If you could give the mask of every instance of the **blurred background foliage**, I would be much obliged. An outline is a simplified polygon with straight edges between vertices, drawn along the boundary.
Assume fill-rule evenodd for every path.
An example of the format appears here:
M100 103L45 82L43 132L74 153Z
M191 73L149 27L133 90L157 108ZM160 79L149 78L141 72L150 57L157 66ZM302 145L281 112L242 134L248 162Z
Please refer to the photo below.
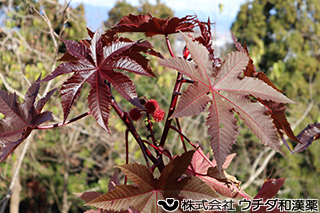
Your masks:
M90 116L66 127L34 132L30 138L31 144L22 165L14 194L6 212L19 212L14 210L14 204L20 206L20 212L84 212L83 202L71 193L92 190L104 192L108 190L108 183L114 171L113 165L125 163L125 147L124 132L126 128L113 111L110 118L111 136L103 131ZM319 106L320 94L319 58L320 52L320 7L315 0L304 1L294 0L278 1L254 0L243 5L232 27L232 31L242 44L246 42L257 69L267 73L271 79L286 95L297 103L286 106L288 118L297 133L309 123L320 122ZM43 77L49 74L60 63L56 60L66 51L61 39L74 40L78 41L87 37L83 4L73 8L54 0L36 1L32 0L22 1L0 1L0 13L2 22L0 26L0 88L12 92L16 91L19 97L23 98L25 91L41 72ZM319 185L315 184L320 182L320 144L316 142L304 153L292 155L284 148L287 157L276 154L262 145L240 121L241 128L237 143L231 151L238 153L227 171L242 181L248 193L254 195L267 177L275 178L282 177L288 178L277 197L290 198L317 198L320 192ZM148 99L154 98L158 101L161 108L168 109L170 102L176 72L158 65L157 59L149 57L151 65L158 78L148 78L127 73L135 82L139 96L144 96ZM109 29L125 15L151 13L154 17L163 18L172 17L175 13L159 0L154 5L144 0L137 7L125 1L117 1L115 5L108 13L109 18L103 24L104 29ZM181 119L182 131L194 142L198 141L204 150L211 153L206 135L205 114ZM7 192L16 164L21 152L22 144L4 163L0 164L0 197L4 197ZM149 40L157 51L163 52L165 57L169 56L163 35L147 38L140 34L122 34L134 40L143 38ZM86 85L71 111L69 119L87 111L86 98L90 88ZM50 124L62 122L62 114L59 93L55 92L46 109L53 111L55 119ZM171 131L165 147L175 154L180 153L182 149L179 135ZM133 138L129 135L129 144L130 162L139 162L144 163L141 152ZM45 94L50 88L59 88L68 76L63 76L51 82L42 85L40 94ZM133 107L114 91L115 98L125 110L129 111ZM148 134L145 129L145 121L141 120L135 124L142 137L147 138ZM154 124L156 138L160 139L164 122ZM178 38L175 34L169 38L173 45ZM235 49L230 44L226 44L230 51Z

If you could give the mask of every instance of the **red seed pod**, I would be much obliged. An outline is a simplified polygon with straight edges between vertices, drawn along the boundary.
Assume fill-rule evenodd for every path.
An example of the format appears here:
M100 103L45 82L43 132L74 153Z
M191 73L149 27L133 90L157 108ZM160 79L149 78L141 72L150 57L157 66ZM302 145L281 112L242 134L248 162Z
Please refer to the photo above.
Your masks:
M165 115L165 111L162 109L158 108L152 115L155 121L157 122L161 122L163 119Z
M153 99L151 99L147 101L145 105L146 111L150 114L154 113L159 107L159 105L157 101Z
M141 119L142 115L141 110L137 108L134 108L130 110L129 114L132 120L135 121L139 121L137 120Z

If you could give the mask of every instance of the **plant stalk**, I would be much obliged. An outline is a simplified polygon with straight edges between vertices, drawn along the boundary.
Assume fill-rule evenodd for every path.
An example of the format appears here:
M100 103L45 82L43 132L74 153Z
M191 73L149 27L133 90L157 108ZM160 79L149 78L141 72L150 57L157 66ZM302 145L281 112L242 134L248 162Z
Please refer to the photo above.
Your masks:
M88 112L86 112L80 115L65 122L55 124L44 126L40 126L33 128L36 129L40 130L43 129L50 129L63 126L74 122L81 119L82 118L90 114L91 114L89 110Z
M149 162L148 157L154 164L158 164L158 159L155 158L150 152L147 148L142 141L140 136L136 130L131 119L127 112L123 112L122 110L115 100L113 98L112 106L113 108L126 126L127 128L131 133L139 145L141 149L146 162L147 166L149 169L151 168Z
M182 74L178 72L174 88L172 95L171 101L164 129L162 135L159 145L159 146L164 147L168 134L172 120L170 118L173 113L176 106L178 97L175 93L179 93L181 89L183 76ZM165 35L166 41L168 48L169 51L172 57L175 57L174 53L173 53L171 45L169 39L168 35Z

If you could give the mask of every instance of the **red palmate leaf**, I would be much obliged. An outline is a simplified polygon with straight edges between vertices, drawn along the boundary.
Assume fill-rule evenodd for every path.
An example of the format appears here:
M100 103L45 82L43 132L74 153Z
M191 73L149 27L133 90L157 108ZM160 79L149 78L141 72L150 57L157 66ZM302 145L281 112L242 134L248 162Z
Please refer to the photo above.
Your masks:
M130 207L140 212L165 212L161 207L157 205L157 200L164 200L168 198L180 199L185 198L196 200L206 199L210 200L218 196L204 183L197 177L192 177L180 178L188 166L193 155L194 151L190 151L171 160L163 170L159 178L154 178L152 173L144 166L136 163L120 166L118 166L129 179L132 180L135 185L122 185L115 187L117 188L87 203L86 205L90 205L99 208L116 211L129 208ZM177 210L177 212L182 212L181 210Z
M209 102L211 103L209 109L209 115L207 119L208 133L211 137L210 143L217 163L218 169L221 170L222 165L230 151L231 145L235 143L236 137L239 134L237 128L237 120L233 113L236 112L244 122L264 144L281 153L281 147L278 138L276 130L273 124L267 108L258 102L254 101L253 97L280 103L292 103L292 101L261 80L251 77L241 77L248 64L249 58L246 53L240 52L234 52L228 55L222 64L220 69L214 71L212 64L213 62L207 49L202 45L197 42L193 42L189 37L183 35L193 60L192 62L179 58L172 58L160 61L160 64L177 70L181 73L191 78L195 83L189 86L188 88L181 96L177 107L171 118L194 115L192 114L198 114L204 110Z
M87 99L89 108L92 114L101 127L108 131L108 122L110 111L110 107L112 103L110 89L104 81L108 82L127 100L139 108L143 108L139 101L134 85L130 78L123 74L114 70L119 69L129 71L138 74L153 77L155 76L150 67L147 59L141 53L157 55L149 42L136 41L135 42L119 38L110 34L106 34L101 37L99 32L92 33L90 30L88 30L91 40L83 40L79 42L71 41L64 41L68 51L62 59L69 61L61 64L49 75L42 81L48 81L62 74L70 73L74 73L68 80L64 82L61 88L61 99L64 115L64 121L68 117L71 107L79 95L85 83L88 82L92 88Z
M196 26L194 21L196 17L192 16L186 16L182 18L172 17L174 18L160 19L155 17L150 14L149 15L135 15L129 14L128 16L124 16L117 25L110 29L110 31L119 32L144 32L147 37L151 37L155 35L160 34L166 35L176 33L180 31L183 32L193 32L193 28Z
M207 174L209 169L213 168L202 156L199 152L203 152L201 148L198 148L198 149L193 156L190 165L185 173L189 176L193 176L193 175L198 177L202 180L215 191L222 195L223 196L231 198L242 198L244 194L247 197L251 197L245 193L241 188L240 190L241 194L240 194L229 185L224 181L220 181L216 178L208 176ZM226 160L222 166L223 169L227 169L235 154L231 154L227 156ZM213 160L212 163L215 167L217 165L215 160ZM209 153L207 153L207 158L209 155Z
M93 115L97 123L103 128L107 131L109 132L108 127L108 119L110 115L110 109L112 101L111 95L109 90L108 87L104 86L101 78L98 74L94 74L89 80L89 84L90 83L92 87L87 98L88 102L88 106L92 115Z
M286 180L283 178L278 178L280 179L274 179L266 180L257 194L254 198L255 199L260 199L260 197L263 201L262 203L267 201L267 199L270 199L274 197L280 189ZM281 210L277 208L278 204L275 204L276 208L272 210L268 210L269 205L267 205L268 207L262 206L257 210L253 210L255 209L251 208L251 212L260 213L272 212L275 213L286 212L284 211L279 211Z
M285 132L290 139L294 141L299 142L299 140L295 135L292 130L290 125L285 115L285 107L283 103L277 103L274 101L270 100L258 99L261 103L267 107L270 111L273 122L277 130L281 137L283 136L283 131ZM235 45L238 51L246 53L249 58L249 62L247 67L244 72L244 76L255 77L259 79L264 82L278 91L280 91L263 72L256 72L256 69L254 65L253 66L253 61L250 57L249 52L246 46L247 45L242 46L241 44L233 34L231 31L231 34ZM284 141L285 145L290 149L288 145L284 139Z
M41 74L38 79L33 83L27 91L22 104L17 103L17 96L14 92L13 94L2 90L0 90L0 98L1 102L0 107L0 113L4 114L6 117L0 120L0 163L4 161L16 148L19 145L28 137L32 130L42 123L47 121L53 118L51 112L47 111L41 112L45 104L56 89L54 89L48 92L45 97L41 98L38 102L35 102L37 96L39 91L40 86L40 82Z
M83 201L88 202L89 202L97 198L103 194L104 193L92 191L86 191L88 192L76 193L72 193L74 194L82 199ZM109 192L112 190L116 189L116 186L120 185L119 180L117 175L117 171L116 169L108 184L108 190ZM130 207L128 210L118 211L111 211L98 209L96 210L89 210L84 213L137 213L139 212L133 211Z
M292 153L292 154L301 152L308 148L314 141L320 139L320 123L313 123L315 124L310 124L297 135L297 138L302 142L298 144L297 144Z

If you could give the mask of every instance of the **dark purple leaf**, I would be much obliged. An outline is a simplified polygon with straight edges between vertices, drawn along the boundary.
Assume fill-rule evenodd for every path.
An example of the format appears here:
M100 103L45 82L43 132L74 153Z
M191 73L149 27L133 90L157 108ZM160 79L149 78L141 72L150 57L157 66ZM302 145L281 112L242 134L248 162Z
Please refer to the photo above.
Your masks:
M265 181L261 188L257 194L254 198L255 199L262 198L266 200L267 199L274 197L280 189L284 183L285 182L285 178L280 178L278 179L272 179Z
M90 30L87 30L92 40L83 40L79 42L71 41L64 41L67 49L67 52L63 58L68 61L59 65L50 75L46 77L43 81L48 81L53 79L62 74L74 72L73 76L63 83L61 90L61 99L64 115L64 120L66 120L69 114L71 108L81 91L85 82L90 83L92 89L87 99L91 113L102 127L107 130L108 120L111 102L109 88L102 82L107 81L127 100L139 108L143 108L139 100L133 83L125 74L113 71L116 69L126 70L134 73L151 77L155 76L151 69L147 59L140 53L143 53L160 56L153 49L149 42L143 42L139 41L133 42L126 39L119 38L111 33L106 33L101 37L99 32L92 33ZM107 98L103 98L103 93L107 94ZM99 104L107 104L105 107ZM99 103L92 102L97 100Z
M310 124L296 136L302 142L298 144L297 144L292 153L292 154L301 152L308 148L314 141L320 139L320 123L313 123L315 124Z
M90 55L93 60L95 66L99 66L102 59L103 46L101 38L98 32L97 33L96 32L92 38L90 48Z
M64 121L66 120L69 114L71 106L72 106L75 100L80 94L81 89L82 89L84 84L90 76L94 74L96 72L90 71L81 71L77 72L71 77L66 81L64 83L61 88L61 96L60 94L61 99L61 103L63 108L64 114Z
M46 111L41 113L40 113L35 116L34 117L31 122L33 127L35 127L47 121L52 119L53 118L52 113L53 112Z
M128 16L124 16L115 27L114 27L109 31L120 32L144 32L147 37L151 37L158 34L166 35L176 33L180 31L183 32L193 32L193 29L196 25L194 21L195 17L193 16L187 16L180 18L174 17L170 19L169 18L165 19L154 18L151 14L147 15L135 15L129 14Z
M75 195L80 198L85 202L90 202L92 200L97 198L103 194L100 192L90 191L86 191L88 192L76 193L72 193Z
M91 59L89 56L91 52L87 47L87 46L80 42L71 41L67 40L63 40L68 51L71 55L75 57L83 64L89 66L93 65L92 57Z
M52 113L48 111L41 113L42 108L51 95L53 94L54 90L50 91L43 99L40 99L40 103L35 101L39 91L40 86L40 82L41 74L38 79L32 84L26 93L25 97L25 101L20 105L17 101L17 96L14 92L13 94L2 90L0 90L0 112L6 116L0 120L0 163L4 161L16 148L20 144L26 139L34 128L43 123L51 119L52 119Z
M105 85L103 85L103 81L102 80L98 74L94 74L96 75L91 76L91 79L89 79L89 83L91 84L92 88L90 91L89 96L87 97L91 114L93 115L97 123L104 129L108 132L109 132L108 126L108 122L110 114L110 108L112 101L111 95L109 91L109 88Z
M46 95L37 101L35 105L35 108L39 114L49 99L52 95L57 89L56 88L51 90L46 94Z
M138 106L141 108L143 108L141 104L135 89L135 85L133 83L130 79L130 78L123 74L119 72L116 72L112 70L108 72L104 72L103 75L105 75L106 80L112 84L119 94L121 94L126 100L130 101L133 105Z
M69 73L78 71L83 69L87 67L82 65L82 64L75 62L69 62L67 63L62 63L49 75L45 77L42 81L49 81L63 74L67 74Z

